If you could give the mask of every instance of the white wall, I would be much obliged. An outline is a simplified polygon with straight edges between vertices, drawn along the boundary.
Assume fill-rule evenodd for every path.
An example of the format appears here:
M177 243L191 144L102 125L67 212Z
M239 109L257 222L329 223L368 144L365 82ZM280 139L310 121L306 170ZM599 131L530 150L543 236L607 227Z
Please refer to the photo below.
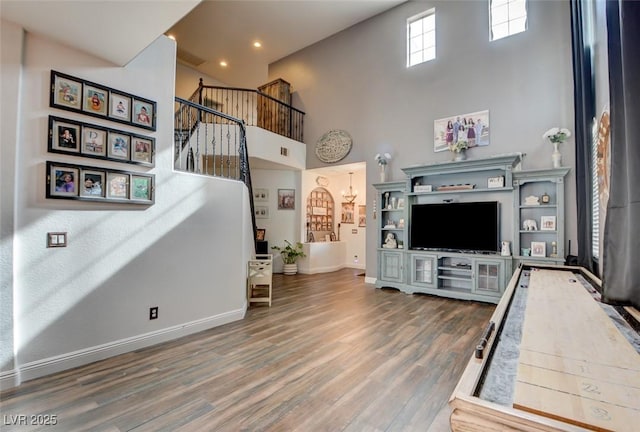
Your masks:
M16 189L13 179L16 172L16 146L11 144L18 142L19 124L18 113L20 105L20 97L22 64L23 30L18 26L5 21L0 21L0 83L1 87L0 94L2 98L0 105L0 174L2 178L0 185L0 378L7 371L12 371L14 367L13 307L14 297L13 256L14 216Z
M301 232L298 225L304 207L300 192L300 171L281 170L251 169L252 189L268 189L268 202L254 202L255 206L266 206L269 210L269 217L264 219L256 219L257 228L266 229L265 239L269 246L269 252L274 254L274 272L282 273L283 262L277 251L271 250L272 246L285 246L284 239L293 242L302 241ZM295 204L295 210L277 210L277 195L278 189L296 189Z
M551 168L552 147L542 139L542 134L552 126L574 127L570 21L570 9L567 1L528 1L528 31L490 43L489 38L487 1L411 1L401 5L270 65L269 79L282 78L295 86L294 103L305 110L305 134L307 145L311 146L329 129L346 129L354 139L353 149L341 163L370 161L377 152L388 151L394 155L387 174L387 180L403 179L402 167L451 159L449 152L433 153L433 124L436 119L483 110L490 111L491 145L468 152L469 159L519 151L526 153L522 169ZM406 69L406 19L432 7L436 8L437 60ZM575 175L573 169L567 179L567 238L576 244ZM371 277L376 273L376 230L367 232L367 275ZM378 165L369 163L367 169L368 184L367 205L370 209L375 193L370 184L378 181ZM574 166L574 143L572 139L561 149L565 165ZM307 156L307 168L324 166L310 149Z
M14 183L16 202L12 209L3 194L2 211L15 211L13 270L2 260L2 273L13 274L13 331L16 354L12 377L5 374L5 384L13 378L15 382L85 363L242 318L246 309L245 288L246 261L253 249L246 187L238 182L173 172L173 95L175 72L175 42L162 35L123 69L29 33L25 43L19 114L11 126L18 131L14 137L6 133L5 117L3 113L3 156L16 148L16 175L2 171L2 185ZM155 204L149 207L63 200L46 200L45 195L45 164L47 160L134 171L152 172L156 177ZM105 161L47 153L47 119L50 114L135 132L156 137L156 167L151 169ZM51 69L157 101L157 132L150 132L48 107ZM46 232L63 231L68 232L68 248L45 248ZM11 367L9 350L2 344L3 371ZM149 321L148 315L150 306L159 306L159 320ZM2 106L15 105L14 96L2 92ZM6 41L3 22L2 51L17 38L17 31ZM15 55L9 58L13 70L22 67ZM8 293L3 280L3 300Z
M335 210L335 231L341 241L346 242L346 252L343 267L364 269L366 260L366 237L367 227L358 227L359 205L366 205L367 200L366 191L366 164L353 164L352 189L358 193L354 203L354 224L342 223L342 191L348 192L349 186L349 175L347 171L339 172L319 169L303 171L302 176L302 201L305 206L306 201L312 191L319 186L315 181L319 175L328 178L328 185L323 187L333 195ZM367 218L366 222L367 226L375 226L375 221L372 220L372 209L366 208ZM301 229L304 235L306 231L306 214L304 209L301 221ZM316 239L317 242L325 239ZM340 228L337 227L340 222Z

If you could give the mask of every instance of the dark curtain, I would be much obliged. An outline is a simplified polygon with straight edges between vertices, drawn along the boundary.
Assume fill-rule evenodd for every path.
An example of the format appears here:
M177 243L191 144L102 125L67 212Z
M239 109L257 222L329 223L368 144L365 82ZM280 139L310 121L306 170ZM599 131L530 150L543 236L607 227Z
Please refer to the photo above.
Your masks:
M609 303L628 304L640 309L640 138L638 126L640 119L640 1L609 0L606 4L608 43L611 134L611 168L610 191L604 233L603 256L603 300Z
M591 130L593 119L595 115L594 82L592 71L591 47L586 41L588 30L585 23L586 15L583 9L586 5L581 1L570 1L571 8L574 93L575 115L576 179L577 215L578 264L583 267L593 272L598 267L593 265L592 242L592 221L591 217L592 199L591 168Z

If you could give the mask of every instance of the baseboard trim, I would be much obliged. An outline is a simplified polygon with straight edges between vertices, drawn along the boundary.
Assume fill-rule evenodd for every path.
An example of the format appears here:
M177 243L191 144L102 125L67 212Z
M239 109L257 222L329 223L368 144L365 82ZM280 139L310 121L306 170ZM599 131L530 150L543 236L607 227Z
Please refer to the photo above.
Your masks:
M216 315L147 333L76 351L31 362L16 366L13 370L0 373L0 388L4 389L14 387L25 381L81 366L111 357L172 340L215 327L235 321L243 319L246 313L247 306L246 301L242 308L226 312Z

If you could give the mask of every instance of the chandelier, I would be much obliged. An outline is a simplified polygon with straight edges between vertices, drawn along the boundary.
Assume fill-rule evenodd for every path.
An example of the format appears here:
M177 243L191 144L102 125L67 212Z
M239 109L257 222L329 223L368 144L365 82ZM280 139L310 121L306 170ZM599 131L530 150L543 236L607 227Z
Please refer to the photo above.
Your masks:
M342 194L342 196L344 200L345 200L349 203L353 203L355 200L357 196L357 190L353 192L352 185L352 178L353 172L349 172L350 178L349 191L347 194L343 189Z

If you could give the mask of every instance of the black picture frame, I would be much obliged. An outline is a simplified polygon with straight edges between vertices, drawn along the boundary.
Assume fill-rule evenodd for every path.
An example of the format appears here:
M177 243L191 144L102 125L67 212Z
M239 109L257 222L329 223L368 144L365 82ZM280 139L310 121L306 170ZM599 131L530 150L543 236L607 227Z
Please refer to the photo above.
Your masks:
M155 159L156 143L155 138L121 130L109 128L50 115L48 131L48 151L52 153L61 153L76 156L121 162L151 167L155 166ZM68 144L64 137L67 130L75 144ZM115 142L117 137L125 144L116 149Z
M155 101L70 75L51 69L50 107L71 111L133 126L154 131L156 130L156 119L157 105ZM120 101L125 109L121 112L118 108ZM139 112L134 112L137 106Z
M62 199L100 202L151 205L155 204L155 174L135 172L106 168L47 161L46 166L45 194L47 199ZM101 183L97 188L96 183ZM88 180L92 181L90 186Z

